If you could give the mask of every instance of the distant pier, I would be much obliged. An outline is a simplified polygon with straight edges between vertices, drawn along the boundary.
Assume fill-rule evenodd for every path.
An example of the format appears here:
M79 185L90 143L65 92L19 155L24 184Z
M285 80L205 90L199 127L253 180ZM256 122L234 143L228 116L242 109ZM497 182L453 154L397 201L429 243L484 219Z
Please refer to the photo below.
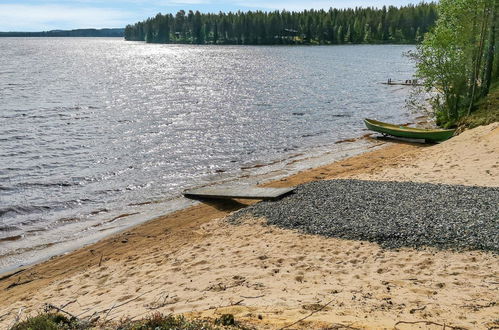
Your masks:
M395 85L412 86L423 86L422 82L421 84L417 79L410 79L403 81L395 81L390 78L390 79L387 80L387 82L382 82L382 84L389 85Z

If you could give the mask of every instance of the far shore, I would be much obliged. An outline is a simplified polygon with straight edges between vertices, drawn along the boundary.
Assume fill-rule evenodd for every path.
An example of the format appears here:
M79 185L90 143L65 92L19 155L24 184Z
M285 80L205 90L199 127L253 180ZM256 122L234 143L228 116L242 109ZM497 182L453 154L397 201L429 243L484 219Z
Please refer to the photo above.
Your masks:
M101 316L101 320L116 320L125 316L139 318L155 312L185 314L189 316L214 318L226 313L233 314L237 320L262 328L276 328L288 326L301 319L306 318L292 327L311 328L339 325L361 328L399 328L420 322L481 329L499 327L497 294L499 275L499 256L489 252L406 248L394 250L383 249L375 243L307 235L266 225L264 219L248 219L240 225L229 224L224 219L227 215L255 202L237 200L202 203L152 220L75 251L23 269L16 273L0 278L0 327L7 327L18 315L22 318L40 311L45 303L57 305L80 317ZM380 181L406 181L494 187L499 187L499 122L464 132L451 140L435 145L425 145L395 142L378 149L264 184L269 187L289 187L313 181L346 178Z

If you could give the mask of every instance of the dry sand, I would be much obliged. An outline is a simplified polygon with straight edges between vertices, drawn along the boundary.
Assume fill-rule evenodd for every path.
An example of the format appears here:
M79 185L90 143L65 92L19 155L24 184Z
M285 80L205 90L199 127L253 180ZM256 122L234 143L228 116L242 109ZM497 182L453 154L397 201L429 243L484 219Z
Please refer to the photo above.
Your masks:
M19 313L23 316L35 313L46 303L65 306L66 311L84 316L99 312L100 317L115 320L123 316L140 317L156 311L167 313L186 313L195 317L215 317L224 313L232 313L236 318L262 328L277 328L290 325L305 317L290 328L317 328L342 324L357 328L442 328L443 324L474 329L499 328L499 257L495 254L475 251L465 252L405 249L385 250L373 243L319 237L266 226L264 219L247 219L243 225L230 225L222 218L245 205L237 202L225 202L199 205L157 219L95 244L31 267L13 276L0 280L0 327L5 329ZM424 146L405 144L391 144L384 148L292 176L268 185L275 186L288 186L319 179L346 177L379 180L404 180L488 186L499 186L499 123L469 131L440 145Z
M499 187L499 122L490 125L467 131L456 137L443 143L425 149L421 152L414 152L401 155L391 166L382 168L374 168L370 171L351 176L360 179L377 180L424 182Z

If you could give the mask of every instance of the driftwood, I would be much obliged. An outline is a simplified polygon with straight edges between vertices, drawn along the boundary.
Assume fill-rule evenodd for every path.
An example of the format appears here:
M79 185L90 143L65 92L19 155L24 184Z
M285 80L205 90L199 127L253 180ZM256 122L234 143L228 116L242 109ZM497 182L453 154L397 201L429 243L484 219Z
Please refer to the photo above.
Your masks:
M82 312L79 314L75 316L79 317L82 316L82 315L87 313L94 309L95 308L88 308L86 309ZM95 315L95 312L94 313Z
M69 316L72 319L70 320L75 320L79 321L79 318L71 313L63 309L65 306L69 305L69 303L65 305L62 308L49 303L46 303L44 308L46 313L52 309L65 314Z
M253 299L260 298L265 296L263 293L262 295L254 296L243 296L241 295L242 298L249 299Z
M12 323L8 328L9 329L11 328L20 321L22 312L23 312L24 308L22 307L20 308L19 308L18 312Z
M104 255L102 252L101 254L98 266L101 267L102 262L103 258L103 254Z
M492 307L497 305L497 303L493 301L485 305L481 305L477 304L473 305L464 305L460 307L468 308L473 309L471 310L478 311L480 309L485 308Z
M62 309L68 306L69 305L74 303L78 301L75 299L71 301L69 301L69 302L65 304L60 307Z
M157 299L153 302L144 306L146 309L151 310L156 310L158 309L174 303L178 301L176 300L172 302L167 302L167 299L170 298L170 295L164 291L163 290L160 294L158 299ZM176 298L178 296L173 296L172 299Z
M8 312L4 314L0 315L0 320L1 320L6 316L10 315L11 313L11 311Z
M311 313L304 317L291 324L288 325L281 328L280 329L280 330L288 328L294 325L299 323L315 314L316 313L324 309L334 301L335 300L331 300L320 308L311 312Z
M109 311L111 309L118 308L129 303L138 299L144 295L151 292L153 290L146 292L136 297L126 301L118 305L112 305L114 306L108 309L106 309L100 312L103 312L101 313Z
M112 310L118 308L136 300L149 293L155 290L156 289L152 289L138 296L128 300L120 304L116 305L116 303L111 307L95 313L94 314L106 313L106 315L104 319L105 320Z
M108 309L108 310L105 316L104 317L103 321L105 322L111 311L115 308L116 304L115 302L112 307Z
M5 275L1 277L0 276L0 281L2 281L18 274L24 271L26 269L22 269L17 271L16 271L12 273Z
M399 321L394 325L395 329L397 325L402 324L419 324L423 323L427 325L434 325L441 326L444 328L442 329L450 328L448 329L462 330L466 328L455 326L450 325L443 323L443 324L431 321Z
M233 303L227 304L229 305L223 305L216 307L215 306L215 310L217 310L221 308L224 308L234 306L240 305L244 300L245 299L240 299L242 300L239 300Z
M230 305L228 306L235 306L240 304L245 300L243 299L242 299L238 301L234 303L233 303Z
M425 309L426 309L427 306L425 304L425 306L418 308L411 309L409 312L411 314L413 314L417 311L421 311Z
M8 290L14 287L26 284L31 282L34 280L25 280L27 281L19 282L14 282L9 285L4 289L7 290Z

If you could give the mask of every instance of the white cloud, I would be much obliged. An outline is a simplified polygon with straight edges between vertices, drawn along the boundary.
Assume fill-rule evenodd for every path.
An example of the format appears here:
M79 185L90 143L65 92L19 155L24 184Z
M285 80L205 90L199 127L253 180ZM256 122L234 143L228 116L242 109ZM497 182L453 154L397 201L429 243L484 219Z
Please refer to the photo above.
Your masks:
M0 4L0 31L35 31L57 29L88 28L117 27L123 27L134 18L129 12L113 9L93 7L73 7L65 5L31 5L9 4Z

